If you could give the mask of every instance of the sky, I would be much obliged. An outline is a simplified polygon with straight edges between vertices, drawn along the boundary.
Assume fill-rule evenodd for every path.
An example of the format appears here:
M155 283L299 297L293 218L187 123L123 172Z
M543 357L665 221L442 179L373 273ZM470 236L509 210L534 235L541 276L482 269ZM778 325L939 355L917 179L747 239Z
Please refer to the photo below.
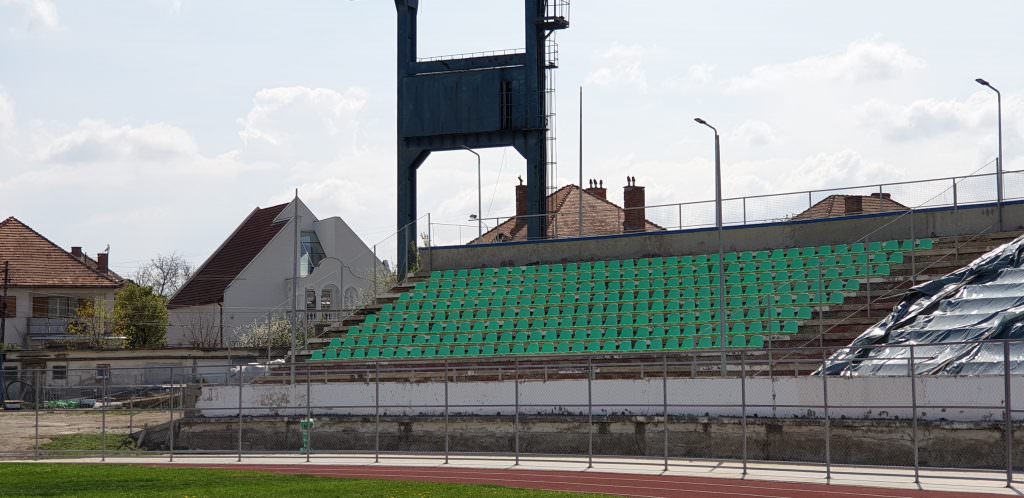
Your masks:
M395 224L395 16L393 2L381 0L308 0L301 2L246 0L0 0L0 217L16 216L65 248L79 244L91 255L110 245L112 268L128 276L154 255L176 252L200 264L253 209L288 201L295 190L319 217L342 216L369 245L393 246ZM1003 92L1005 169L1024 169L1024 71L1020 69L1024 1L973 2L924 0L851 2L730 0L710 2L588 0L573 2L570 29L560 33L557 106L559 184L578 182L579 88L583 87L584 177L602 179L613 202L620 202L627 174L646 187L648 205L713 199L713 136L692 118L702 116L721 131L724 196L731 197L962 175L982 169L997 155L995 94L973 82L983 76ZM419 57L523 47L522 1L422 0L419 30ZM432 155L420 169L418 212L436 222L435 240L456 242L473 235L477 198L475 156L458 151ZM525 161L512 149L483 150L483 217L513 215L516 176L525 176Z

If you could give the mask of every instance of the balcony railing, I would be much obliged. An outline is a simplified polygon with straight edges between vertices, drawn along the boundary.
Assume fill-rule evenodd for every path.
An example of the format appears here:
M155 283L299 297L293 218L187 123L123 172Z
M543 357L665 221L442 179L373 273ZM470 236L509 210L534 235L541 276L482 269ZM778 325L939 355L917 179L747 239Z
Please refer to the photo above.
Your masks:
M28 318L28 330L30 338L34 340L41 341L67 339L72 337L68 330L70 320L65 318L34 318Z

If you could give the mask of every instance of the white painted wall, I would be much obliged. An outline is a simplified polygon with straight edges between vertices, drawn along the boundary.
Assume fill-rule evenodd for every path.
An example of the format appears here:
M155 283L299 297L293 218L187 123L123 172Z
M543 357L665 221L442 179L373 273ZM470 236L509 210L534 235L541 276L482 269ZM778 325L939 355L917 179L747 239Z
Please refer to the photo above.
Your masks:
M917 379L918 417L926 420L997 421L1002 419L1003 378L998 376L976 377L926 377ZM827 378L831 416L864 419L910 418L910 378ZM821 377L788 377L775 379L755 378L746 380L747 416L772 417L822 417L823 381ZM668 383L669 412L674 415L709 416L740 416L740 411L740 405L740 379L700 379L670 379ZM663 409L662 382L658 377L642 380L593 380L592 387L595 414L660 415ZM554 381L525 381L520 384L520 414L587 414L587 380L558 380ZM449 405L451 414L509 415L514 413L514 381L449 383ZM381 383L382 414L393 415L443 414L444 384L436 383ZM369 415L374 413L374 383L332 383L313 385L310 390L315 414ZM247 415L305 415L306 385L246 385L242 393ZM206 417L237 415L238 397L236 387L203 387L197 406ZM1024 375L1013 377L1012 398L1024 404ZM942 409L946 406L993 407L975 409ZM907 408L876 408L901 405ZM1024 412L1014 416L1024 420Z
M278 216L277 220L287 220L287 223L226 289L224 297L224 318L225 340L230 340L239 328L250 325L255 321L265 321L270 313L280 316L292 310L291 282L295 257L295 242L294 207L290 204ZM327 287L337 289L332 308L339 309L342 296L339 259L351 268L344 274L344 287L366 292L372 288L372 280L366 277L373 274L374 258L372 252L346 223L337 217L320 220L299 200L299 231L316 231L327 256L336 259L326 259L308 276L300 278L295 297L299 311L305 309L305 290L309 288L316 291L318 308L323 289ZM207 306L171 310L171 325L168 332L168 344L173 345L187 345L187 340L175 317L190 313L209 311Z

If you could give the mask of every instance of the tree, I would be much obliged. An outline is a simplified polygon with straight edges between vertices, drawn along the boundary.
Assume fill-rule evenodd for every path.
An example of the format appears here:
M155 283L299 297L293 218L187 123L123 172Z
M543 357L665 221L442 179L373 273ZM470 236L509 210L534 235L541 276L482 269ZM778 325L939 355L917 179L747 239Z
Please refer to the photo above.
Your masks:
M195 311L181 313L182 317L176 318L176 324L179 319L186 338L189 344L194 348L214 348L221 345L219 319L215 313Z
M79 301L75 314L75 318L68 323L68 333L82 338L89 348L100 348L117 339L112 337L115 324L113 314L108 303L102 300L84 299Z
M190 278L194 268L184 257L173 252L167 255L158 255L137 270L134 276L135 282L144 287L152 287L155 293L161 296L170 297Z
M152 287L138 285L129 281L116 295L113 308L114 330L117 335L124 337L126 346L132 348L160 347L166 344L166 335L168 324L168 313L165 297L156 293Z

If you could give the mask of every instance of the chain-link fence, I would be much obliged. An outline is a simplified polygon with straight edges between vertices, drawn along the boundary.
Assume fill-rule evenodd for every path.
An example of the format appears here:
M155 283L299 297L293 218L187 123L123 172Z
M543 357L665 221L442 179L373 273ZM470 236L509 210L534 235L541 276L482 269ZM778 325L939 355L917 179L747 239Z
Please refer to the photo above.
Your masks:
M832 350L815 347L763 350L694 351L624 356L593 355L558 359L476 362L465 360L410 365L401 363L299 364L296 383L288 382L289 364L267 369L251 366L205 367L206 375L182 367L20 370L17 381L20 409L0 413L0 424L9 442L2 453L6 459L135 456L236 456L240 459L270 454L305 459L374 454L378 461L396 455L454 459L486 454L519 459L617 457L626 462L663 466L686 465L685 461L798 462L822 465L835 476L848 466L895 466L918 471L953 468L991 471L991 479L1010 479L1024 461L1021 451L1023 411L1010 402L1024 396L1024 341L985 341L984 345L1000 352L1001 375L955 376L921 375L916 372L934 358L934 348L913 345L884 347L902 349L899 359L876 360L905 365L901 374L878 376L764 374L769 364L789 361L825 365ZM717 373L723 352L727 357L727 375Z

